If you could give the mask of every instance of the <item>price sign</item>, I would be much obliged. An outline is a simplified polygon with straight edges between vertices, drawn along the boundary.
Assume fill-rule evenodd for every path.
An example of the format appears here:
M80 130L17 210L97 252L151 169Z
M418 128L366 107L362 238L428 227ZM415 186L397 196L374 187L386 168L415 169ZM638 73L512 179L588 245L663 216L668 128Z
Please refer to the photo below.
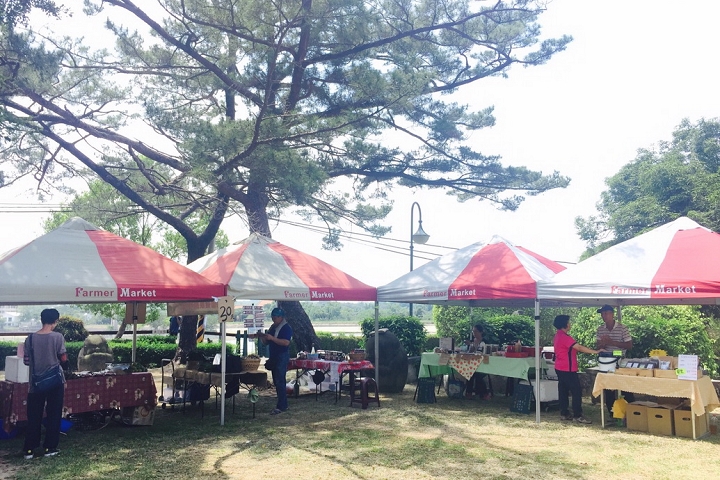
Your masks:
M232 321L234 312L234 297L230 296L218 297L218 314L220 322Z

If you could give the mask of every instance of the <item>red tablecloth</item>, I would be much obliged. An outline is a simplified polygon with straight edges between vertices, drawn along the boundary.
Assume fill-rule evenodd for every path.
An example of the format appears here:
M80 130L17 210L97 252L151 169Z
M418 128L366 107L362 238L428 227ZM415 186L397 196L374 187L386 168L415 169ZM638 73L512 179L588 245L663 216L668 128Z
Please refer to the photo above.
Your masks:
M67 380L64 398L63 415L110 409L121 409L125 407L148 406L153 407L157 404L155 383L151 373L134 373L121 375L96 375L80 378ZM18 422L27 421L27 401L28 383L16 383L3 380L0 384L0 414L3 421L3 428L8 432L12 430Z
M339 377L346 372L351 371L355 371L367 369L374 369L374 365L370 361L366 360L355 362L346 361L340 362L321 360L297 359L291 359L288 364L288 370L305 369L315 369L330 373L332 381L338 381Z

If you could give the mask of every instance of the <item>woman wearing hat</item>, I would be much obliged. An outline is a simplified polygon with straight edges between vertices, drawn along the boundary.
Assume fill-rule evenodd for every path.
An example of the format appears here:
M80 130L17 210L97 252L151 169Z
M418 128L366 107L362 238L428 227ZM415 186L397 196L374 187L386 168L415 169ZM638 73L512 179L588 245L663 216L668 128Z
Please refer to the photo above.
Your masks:
M286 322L284 309L279 308L274 308L271 313L272 324L267 333L259 333L258 336L264 345L269 345L269 358L268 362L272 365L271 372L277 395L277 407L270 412L271 415L275 415L285 412L288 408L288 404L286 388L286 382L287 368L289 360L289 346L293 331L289 324Z

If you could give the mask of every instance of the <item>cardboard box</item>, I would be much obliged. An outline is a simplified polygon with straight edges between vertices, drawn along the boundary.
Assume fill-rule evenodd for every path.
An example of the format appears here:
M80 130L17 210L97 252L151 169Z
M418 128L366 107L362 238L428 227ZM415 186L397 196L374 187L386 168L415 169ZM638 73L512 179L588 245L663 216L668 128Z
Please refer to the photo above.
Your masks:
M127 425L153 425L154 422L155 408L147 406L138 406L136 407L127 407L123 409L123 416L122 414L123 423Z
M626 412L626 417L627 429L633 431L648 432L648 407L632 403L627 405Z
M671 436L674 434L673 421L673 410L666 408L659 407L657 408L647 408L648 430L649 434Z
M677 374L676 374L674 369L672 370L668 370L654 369L654 376L657 378L662 378L677 379Z
M676 356L658 356L657 358L660 362L665 361L670 362L670 369L674 371L677 367L678 363L678 357Z
M673 417L674 415L675 435L679 437L693 438L692 429L692 420L694 416L696 432L696 438L700 438L708 432L707 423L707 413L697 417L689 410L679 410L674 410Z
M20 383L29 383L29 367L23 363L23 358L16 356L5 356L5 380Z
M630 376L653 377L654 369L630 368L615 368L615 374L625 375Z

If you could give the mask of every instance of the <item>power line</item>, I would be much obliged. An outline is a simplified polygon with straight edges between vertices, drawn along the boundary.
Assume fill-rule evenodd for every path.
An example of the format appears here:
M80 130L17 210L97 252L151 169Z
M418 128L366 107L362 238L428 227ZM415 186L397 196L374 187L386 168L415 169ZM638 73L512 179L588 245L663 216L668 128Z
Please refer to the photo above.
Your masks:
M382 241L370 234L351 232L346 232L341 230L337 235L345 241L370 247L379 250L402 255L409 256L409 241L386 237L382 237ZM325 228L314 225L274 218L274 221L298 228L304 229L313 233L325 235L329 232ZM427 260L432 260L441 255L435 252L426 250L419 250L415 247L413 256L420 259ZM457 248L440 245L430 244L425 244L424 246L453 250L457 250ZM397 246L386 243L386 241L402 243L402 245ZM369 237L367 238L355 238L357 237Z
M337 235L345 241L388 252L405 256L409 256L409 241L390 237L384 237L378 238L371 234L359 232L347 232L341 229ZM10 202L0 202L0 213L20 214L25 213L54 213L60 211L72 211L66 204L33 204ZM427 247L456 251L458 247L452 247L436 244L425 244L419 249L415 243L413 257L423 260L432 260L442 255L432 251L421 249ZM306 223L276 218L271 219L276 222L303 229L319 235L326 235L329 231L323 227ZM557 260L558 263L574 265L576 262ZM387 243L392 242L402 244L398 246Z

